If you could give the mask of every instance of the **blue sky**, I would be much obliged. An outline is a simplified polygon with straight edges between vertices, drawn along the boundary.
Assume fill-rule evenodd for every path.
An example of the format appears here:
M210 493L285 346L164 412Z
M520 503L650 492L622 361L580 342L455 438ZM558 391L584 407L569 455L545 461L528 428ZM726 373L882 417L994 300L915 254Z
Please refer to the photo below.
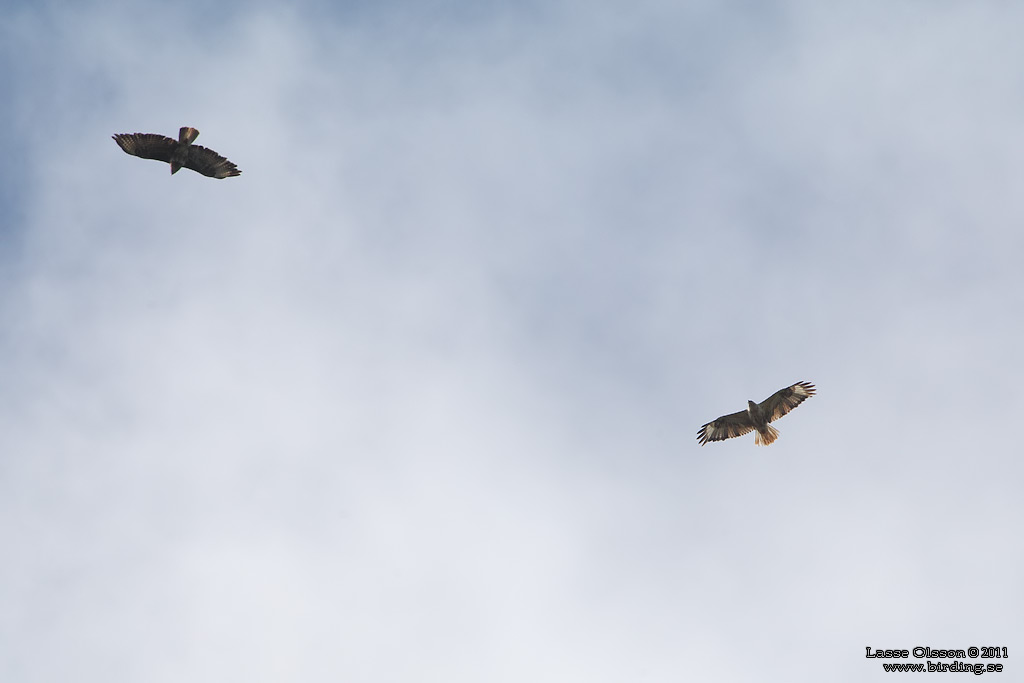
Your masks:
M182 5L49 2L13 7L0 33L3 71L0 300L0 679L15 681L358 681L889 680L863 648L1013 646L1021 640L1020 450L1024 156L1019 11L992 3L872 2L839 8L811 2L565 2L545 3L331 3ZM222 182L124 155L109 137L118 131L172 134L186 124L244 171ZM820 393L781 421L775 445L758 449L750 436L699 447L699 426L801 379L815 382Z

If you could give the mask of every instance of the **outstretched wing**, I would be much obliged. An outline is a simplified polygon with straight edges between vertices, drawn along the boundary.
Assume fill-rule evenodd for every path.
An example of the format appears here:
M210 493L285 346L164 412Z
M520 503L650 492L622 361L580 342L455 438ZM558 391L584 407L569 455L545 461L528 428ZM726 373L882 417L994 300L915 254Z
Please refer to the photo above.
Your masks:
M773 421L785 415L815 393L815 386L808 382L799 382L791 386L778 391L760 404L761 409L769 422Z
M148 134L134 133L132 134L116 134L112 137L125 152L142 158L158 160L165 162L170 162L173 153L179 143L168 137L156 134Z
M698 440L702 446L710 441L719 441L744 435L753 430L754 426L747 411L742 411L724 416L702 426L698 433Z
M237 169L236 165L217 153L205 147L193 144L188 147L188 157L183 166L207 176L221 179L228 177L240 175L241 171Z

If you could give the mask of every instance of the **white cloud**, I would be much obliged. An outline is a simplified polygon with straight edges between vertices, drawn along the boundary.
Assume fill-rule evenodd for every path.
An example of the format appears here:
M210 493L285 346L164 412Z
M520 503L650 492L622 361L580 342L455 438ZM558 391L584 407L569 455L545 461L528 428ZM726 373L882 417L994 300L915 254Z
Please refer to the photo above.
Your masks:
M180 30L113 7L21 9L4 34L18 39L16 126L29 150L28 191L0 215L21 215L0 301L0 540L9 559L0 569L0 674L6 680L224 680L520 680L819 679L864 680L882 667L863 658L863 647L1011 645L1019 629L1002 607L1018 596L1016 398L1019 321L1017 109L1009 22L982 9L914 3L827 10L801 2L754 8L640 2L626 14L611 4L479 9L464 15L456 5L229 10L191 17ZM756 451L750 437L699 448L693 437L700 424L801 378L817 382L821 394L780 423L780 441ZM126 156L108 139L113 132L173 132L183 124L243 169L241 178L216 181Z

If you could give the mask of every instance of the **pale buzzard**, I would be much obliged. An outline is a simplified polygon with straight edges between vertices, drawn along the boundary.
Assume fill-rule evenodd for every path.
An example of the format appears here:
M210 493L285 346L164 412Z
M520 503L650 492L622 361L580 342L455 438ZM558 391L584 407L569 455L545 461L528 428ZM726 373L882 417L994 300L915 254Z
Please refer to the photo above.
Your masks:
M777 392L759 404L748 400L748 409L724 416L702 426L698 433L698 440L702 446L710 441L719 441L743 435L755 429L755 445L768 445L774 442L778 436L778 431L773 427L769 423L785 415L815 393L814 385L807 382L799 382Z
M196 171L204 175L220 179L233 176L238 176L241 172L236 165L212 150L191 143L199 136L199 130L189 127L180 128L178 141L158 134L116 134L112 137L125 152L143 158L157 160L170 163L171 173L175 173L182 167Z

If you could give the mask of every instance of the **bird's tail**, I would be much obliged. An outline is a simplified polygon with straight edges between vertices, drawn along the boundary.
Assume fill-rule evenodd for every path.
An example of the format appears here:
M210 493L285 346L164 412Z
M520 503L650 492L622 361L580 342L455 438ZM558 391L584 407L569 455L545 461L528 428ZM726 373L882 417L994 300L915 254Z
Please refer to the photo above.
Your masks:
M764 431L758 430L755 434L755 445L770 445L777 439L779 432L772 425L765 425Z
M191 127L181 127L179 131L179 143L185 144L189 144L195 140L198 136L200 132L196 129Z

